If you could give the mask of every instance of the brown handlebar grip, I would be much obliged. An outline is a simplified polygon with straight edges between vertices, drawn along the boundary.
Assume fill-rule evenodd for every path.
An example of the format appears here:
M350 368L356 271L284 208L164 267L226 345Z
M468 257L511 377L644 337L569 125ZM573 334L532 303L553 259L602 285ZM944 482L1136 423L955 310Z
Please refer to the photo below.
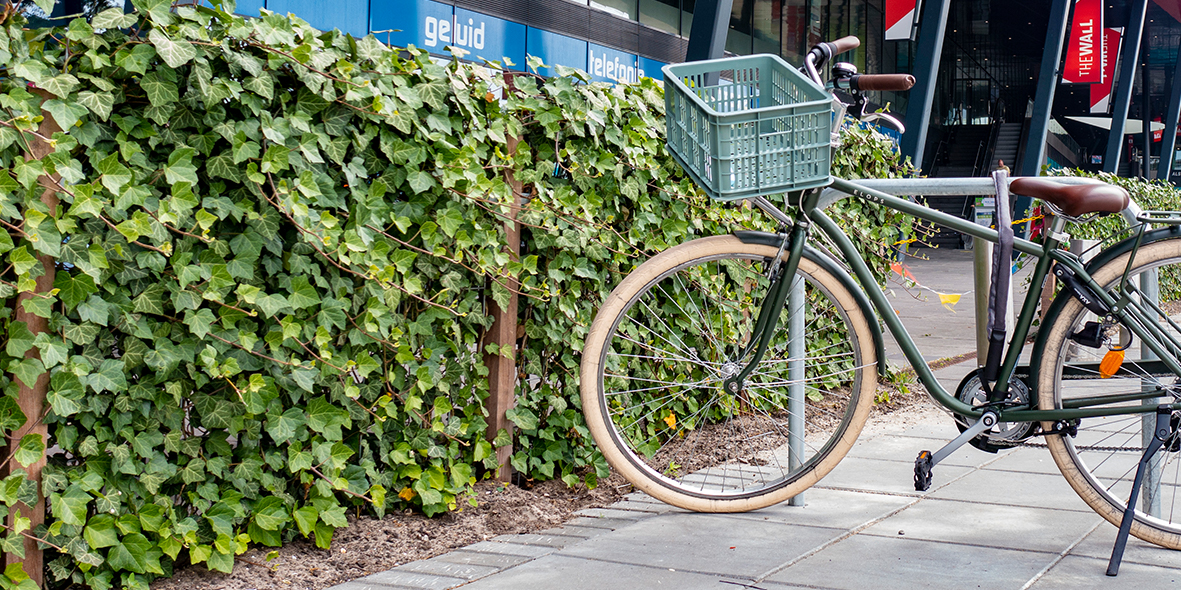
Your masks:
M914 76L909 74L867 74L853 77L852 85L855 89L869 91L905 91L911 89L914 85L916 81Z
M830 43L834 46L834 55L842 53L859 47L861 41L855 36L848 36L837 40Z

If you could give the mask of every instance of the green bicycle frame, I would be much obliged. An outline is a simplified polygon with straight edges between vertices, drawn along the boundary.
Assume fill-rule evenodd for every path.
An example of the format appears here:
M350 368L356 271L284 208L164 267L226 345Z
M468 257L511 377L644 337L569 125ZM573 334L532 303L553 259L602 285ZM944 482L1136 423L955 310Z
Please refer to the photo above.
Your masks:
M1039 293L1052 261L1066 266L1112 311L1111 315L1125 326L1161 360L1152 362L1157 369L1181 376L1181 366L1177 359L1181 344L1170 337L1149 316L1150 311L1159 312L1159 307L1149 311L1131 299L1134 289L1127 280L1122 282L1125 291L1118 300L1094 282L1077 256L1059 249L1060 241L1055 235L1047 235L1042 245L1019 237L1014 242L1014 250L1034 257L1037 261L1031 280L1033 286L1023 305L998 375L996 389L1004 393L1017 368L1022 348L1036 314ZM913 340L895 313L852 241L819 206L819 191L811 191L797 198L801 213L836 245L915 372L920 381L940 404L958 414L978 418L984 411L962 402L940 384L926 363ZM1072 400L1060 410L1037 410L1038 394L1035 383L1030 383L1030 404L1015 407L995 408L1003 422L1061 421L1101 416L1155 412L1156 405L1140 405L1105 407L1111 404L1160 396L1159 392L1102 396ZM841 179L833 178L831 187L855 198L866 200L992 243L998 242L998 231L929 208L911 201ZM787 249L794 254L802 249L807 231L797 226ZM791 256L782 276L794 276L799 256ZM755 360L746 368L752 368L762 354L757 354ZM1180 402L1169 406L1175 410L1181 410ZM768 335L759 333L757 340L766 340Z

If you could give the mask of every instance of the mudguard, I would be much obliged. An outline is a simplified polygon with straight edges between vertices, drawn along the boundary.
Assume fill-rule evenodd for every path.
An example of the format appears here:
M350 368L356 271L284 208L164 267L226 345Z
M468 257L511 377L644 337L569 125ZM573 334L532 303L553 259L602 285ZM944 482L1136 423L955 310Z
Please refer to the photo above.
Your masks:
M1049 332L1043 328L1053 322L1072 297L1068 290L1064 290L1058 294L1045 314L1041 322L1030 359L1041 359ZM1101 251L1085 265L1088 274L1131 250L1136 244L1137 236L1133 235ZM1171 226L1146 232L1141 244L1144 245L1172 238L1181 237L1181 226ZM1029 366L1030 379L1027 383L1033 395L1037 396L1036 386L1039 378L1037 365Z
M853 295L856 302L867 319L873 334L879 377L887 377L887 367L884 361L884 344L883 333L874 308L868 297L848 272L836 261L826 254L805 244L803 255L838 279ZM773 233L756 231L737 231L732 234L744 243L756 244L779 247L783 240L782 236Z

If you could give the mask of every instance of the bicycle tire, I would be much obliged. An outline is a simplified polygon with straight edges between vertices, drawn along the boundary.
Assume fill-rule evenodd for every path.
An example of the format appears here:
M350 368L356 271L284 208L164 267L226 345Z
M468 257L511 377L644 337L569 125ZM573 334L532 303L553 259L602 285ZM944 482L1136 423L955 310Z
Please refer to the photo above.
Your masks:
M1048 435L1046 443L1060 471L1080 497L1101 516L1116 526L1120 526L1137 464L1142 456L1144 419L1155 425L1155 413L1085 419L1080 422L1077 436ZM1136 356L1136 360L1125 360L1119 372L1108 378L1097 378L1081 366L1097 362L1107 349L1092 349L1070 340L1088 318L1084 305L1065 291L1057 296L1069 299L1058 314L1046 321L1047 339L1037 372L1038 407L1043 410L1063 408L1063 400L1081 396L1139 391L1146 383L1174 385L1178 377L1141 363L1135 347L1126 353L1128 357ZM1181 549L1181 499L1175 493L1181 485L1181 455L1167 446L1155 458L1161 465L1161 509L1145 508L1144 499L1139 497L1131 534L1147 542L1173 549ZM1181 237L1140 246L1130 277L1137 277L1144 271L1169 267L1181 270ZM1120 281L1131 256L1127 253L1113 259L1091 273L1097 283L1108 290ZM1043 422L1043 430L1053 426Z
M794 411L782 390L785 384L788 308L782 312L774 339L761 364L738 395L728 395L721 389L722 371L736 356L757 317L768 281L762 275L779 251L774 247L744 243L732 235L697 239L667 250L641 265L620 283L599 310L587 338L581 368L581 393L584 415L596 443L610 465L641 490L669 504L698 512L734 512L752 510L782 502L816 483L836 465L854 443L872 406L876 384L877 353L866 315L843 284L812 259L822 255L809 250L802 257L795 280L805 280L807 331L818 337L806 345L804 416L809 418L793 463L786 423Z

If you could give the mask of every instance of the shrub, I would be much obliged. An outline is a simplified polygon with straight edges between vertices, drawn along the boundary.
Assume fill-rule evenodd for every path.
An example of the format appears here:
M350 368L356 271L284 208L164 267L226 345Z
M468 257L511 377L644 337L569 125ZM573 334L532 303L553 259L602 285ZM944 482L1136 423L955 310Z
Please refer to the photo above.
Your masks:
M662 89L654 81L608 87L561 68L557 78L514 77L509 85L495 70L454 62L438 64L422 51L392 51L373 39L315 30L299 19L267 13L257 20L233 16L229 6L171 8L169 0L141 0L134 15L113 9L58 29L30 31L11 9L0 19L0 62L10 65L0 84L0 224L0 250L9 264L0 276L8 340L1 358L0 435L7 436L29 421L48 424L50 441L31 434L7 454L14 471L0 484L0 512L37 491L22 469L54 446L42 479L51 517L30 533L50 544L50 579L91 586L141 588L180 559L226 572L249 543L275 546L303 535L325 548L348 515L414 507L432 515L456 508L477 478L497 467L492 446L513 443L504 431L487 441L485 353L514 354L486 347L490 301L503 302L514 287L523 301L517 363L523 376L511 418L518 428L512 464L525 476L592 485L607 472L578 411L577 356L596 304L625 273L655 251L693 236L771 226L748 207L711 203L687 181L663 148ZM837 168L843 174L894 174L899 168L888 139L856 129ZM847 200L836 215L860 234L859 244L872 256L886 250L902 217ZM530 189L519 216L527 231L520 261L507 255L504 222L516 199L509 175ZM24 416L16 405L19 385L49 373L48 410L44 416ZM48 331L36 334L12 313L14 306L48 321ZM54 272L53 291L36 290L40 256ZM9 529L0 549L19 553L22 531ZM37 132L44 108L64 130ZM46 185L61 203L50 208L41 198ZM887 263L872 259L882 278Z

